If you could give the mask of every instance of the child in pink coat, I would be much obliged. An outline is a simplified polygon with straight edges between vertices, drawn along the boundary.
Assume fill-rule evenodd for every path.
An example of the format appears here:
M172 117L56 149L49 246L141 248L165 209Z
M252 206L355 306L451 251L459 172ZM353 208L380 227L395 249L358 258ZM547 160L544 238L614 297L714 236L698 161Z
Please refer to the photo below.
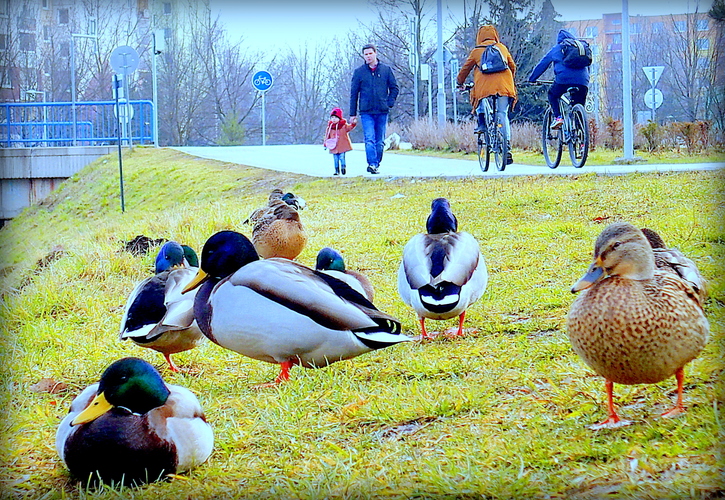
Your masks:
M356 126L356 123L349 123L343 118L343 114L341 108L334 108L331 113L324 140L324 145L333 156L335 171L333 175L346 174L345 152L353 150L348 133Z

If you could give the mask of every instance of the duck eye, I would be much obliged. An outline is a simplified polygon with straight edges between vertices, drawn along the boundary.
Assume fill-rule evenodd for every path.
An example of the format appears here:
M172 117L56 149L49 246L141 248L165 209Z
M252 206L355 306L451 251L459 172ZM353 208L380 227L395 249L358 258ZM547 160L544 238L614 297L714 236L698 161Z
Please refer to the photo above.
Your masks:
M612 245L612 249L614 249L618 248L621 244L621 242L615 242L613 246Z

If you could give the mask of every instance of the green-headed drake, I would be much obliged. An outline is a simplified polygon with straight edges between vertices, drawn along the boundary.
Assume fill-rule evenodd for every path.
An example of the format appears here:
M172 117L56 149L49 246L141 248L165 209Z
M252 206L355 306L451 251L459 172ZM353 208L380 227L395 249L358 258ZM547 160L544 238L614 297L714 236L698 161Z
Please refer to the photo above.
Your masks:
M213 450L213 430L206 421L201 407L195 395L187 389L180 386L165 384L157 370L146 361L136 358L123 358L113 363L104 371L99 382L88 387L72 401L69 414L63 419L56 433L56 447L61 459L75 477L83 481L100 479L105 482L123 482L127 484L138 484L156 480L166 475L186 471L205 462Z
M171 370L177 373L178 369L171 359L172 354L192 349L200 343L204 338L193 316L194 293L182 295L181 291L195 277L198 267L198 257L190 247L169 240L160 250L156 260L155 268L156 274L144 280L137 285L127 299L120 328L120 339L131 339L139 346L153 349L163 354Z
M402 334L399 321L378 309L360 294L338 279L283 258L259 259L253 245L244 235L231 231L222 231L209 238L202 249L200 270L194 281L186 287L186 291L199 287L195 300L194 311L201 330L209 339L221 346L252 358L280 365L281 371L273 384L289 379L289 369L296 364L309 368L324 367L334 362L355 357L367 352L411 340Z
M346 269L345 261L339 252L329 247L324 247L318 253L316 259L315 269L326 273L336 278L346 282L349 286L357 291L367 298L371 303L374 299L374 289L368 278L364 275L355 271Z

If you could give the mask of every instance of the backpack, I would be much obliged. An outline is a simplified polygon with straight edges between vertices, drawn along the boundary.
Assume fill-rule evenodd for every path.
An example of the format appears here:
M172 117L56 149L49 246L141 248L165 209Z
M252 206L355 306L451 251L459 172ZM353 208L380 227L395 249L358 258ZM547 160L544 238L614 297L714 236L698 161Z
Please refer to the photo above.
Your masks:
M574 69L582 69L591 65L593 60L591 48L586 41L572 38L565 38L560 44L562 48L563 58L563 64L567 67Z
M509 68L500 49L494 44L484 46L484 48L481 57L479 68L484 74L501 72Z

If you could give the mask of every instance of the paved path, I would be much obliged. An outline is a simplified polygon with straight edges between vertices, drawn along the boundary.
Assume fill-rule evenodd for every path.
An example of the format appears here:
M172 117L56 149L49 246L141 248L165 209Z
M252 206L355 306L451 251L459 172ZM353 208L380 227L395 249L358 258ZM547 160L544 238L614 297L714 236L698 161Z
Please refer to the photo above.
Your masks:
M473 161L391 153L385 153L380 169L380 175L374 176L366 172L367 165L362 144L353 144L354 150L346 153L347 176L388 177L466 177L470 176L499 177L546 174L569 175L591 172L608 175L612 175L636 172L686 171L699 170L713 170L725 168L725 163L677 164L651 164L588 166L578 169L566 164L553 169L543 166L536 166L517 164L508 165L504 172L497 172L493 164L487 173L481 172L477 162ZM285 145L279 146L188 147L174 148L190 155L261 168L322 177L331 177L334 171L333 158L321 145ZM564 157L562 163L569 159Z

